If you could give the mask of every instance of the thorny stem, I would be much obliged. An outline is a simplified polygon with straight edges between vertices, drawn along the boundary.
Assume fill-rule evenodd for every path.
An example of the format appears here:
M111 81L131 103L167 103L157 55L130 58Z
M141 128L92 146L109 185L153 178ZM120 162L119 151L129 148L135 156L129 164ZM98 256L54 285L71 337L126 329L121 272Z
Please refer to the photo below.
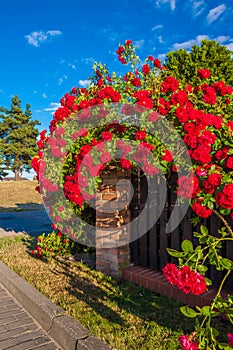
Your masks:
M231 228L227 222L224 218L218 211L214 210L213 211L213 212L224 224L228 231L232 237L233 239L233 232Z

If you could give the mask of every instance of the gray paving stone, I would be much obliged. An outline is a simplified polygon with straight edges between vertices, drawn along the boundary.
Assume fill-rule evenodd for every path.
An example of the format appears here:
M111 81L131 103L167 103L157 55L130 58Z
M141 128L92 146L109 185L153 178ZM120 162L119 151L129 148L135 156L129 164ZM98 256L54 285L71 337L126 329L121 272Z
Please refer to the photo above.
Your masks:
M6 290L0 283L0 350L35 350L33 349L41 350L64 350L61 348L57 344L47 333L31 316ZM8 301L4 304L4 300Z
M64 310L54 304L37 290L0 261L0 350L95 350L109 350L113 349L96 337L90 336L89 331L72 317L65 314Z

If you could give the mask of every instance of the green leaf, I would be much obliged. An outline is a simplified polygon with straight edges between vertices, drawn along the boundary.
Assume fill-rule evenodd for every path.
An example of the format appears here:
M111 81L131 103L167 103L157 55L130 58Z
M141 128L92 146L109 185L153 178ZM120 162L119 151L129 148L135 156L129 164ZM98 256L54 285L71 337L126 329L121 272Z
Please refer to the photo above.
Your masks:
M208 269L208 267L203 265L198 265L198 267L197 268L200 273L205 273Z
M205 281L207 286L208 286L212 285L212 281L209 279L205 277Z
M180 310L184 316L191 318L195 318L198 314L196 311L186 306L182 306L180 309Z
M211 311L211 307L209 306L205 306L203 307L202 307L200 311L202 315L207 316L209 316L214 317L218 315L219 313L212 310Z
M207 235L209 233L207 227L203 225L201 225L200 230L202 234L203 235Z
M166 249L169 254L170 255L174 257L181 257L185 254L182 252L180 252L176 250L169 248Z
M224 269L229 270L233 270L233 263L230 259L224 258L223 257L220 261L220 263Z
M193 245L191 241L189 240L184 240L182 243L181 247L184 252L192 252L193 250Z

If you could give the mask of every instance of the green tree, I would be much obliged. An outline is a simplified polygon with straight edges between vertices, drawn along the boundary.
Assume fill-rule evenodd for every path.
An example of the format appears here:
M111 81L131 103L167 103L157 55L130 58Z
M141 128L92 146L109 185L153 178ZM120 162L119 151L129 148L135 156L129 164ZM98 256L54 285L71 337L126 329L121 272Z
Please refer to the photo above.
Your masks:
M232 52L225 47L214 40L206 40L201 41L201 46L195 45L191 48L191 52L189 52L184 49L182 49L168 53L167 58L167 66L169 70L173 72L175 77L179 80L189 83L195 83L198 70L208 68L211 72L213 77L217 80L223 80L226 84L231 85L233 84L233 59Z
M23 173L23 171L29 171L31 167L31 159L35 154L37 150L36 141L39 132L35 126L41 124L36 120L31 119L32 115L29 104L26 104L26 109L24 113L21 108L21 102L16 94L12 99L11 104L11 109L8 109L1 107L2 115L0 116L2 120L0 124L0 150L3 155L6 169L13 171L15 175L15 180L20 180Z

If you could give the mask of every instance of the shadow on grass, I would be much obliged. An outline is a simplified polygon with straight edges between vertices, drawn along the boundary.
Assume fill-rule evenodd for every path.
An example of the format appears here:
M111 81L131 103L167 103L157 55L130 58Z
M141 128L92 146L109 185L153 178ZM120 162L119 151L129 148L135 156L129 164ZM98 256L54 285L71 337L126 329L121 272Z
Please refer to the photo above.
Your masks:
M79 301L87 304L93 311L93 321L94 319L94 313L112 324L117 324L121 327L128 328L132 328L132 321L130 314L136 316L138 324L137 327L142 327L149 332L153 330L155 323L174 332L184 332L184 334L188 334L194 330L194 320L186 318L180 311L181 304L164 296L157 295L153 292L128 282L119 281L87 266L78 262L71 261L67 258L57 257L55 259L60 268L53 272L63 276L66 282L65 291ZM73 316L79 317L78 306L76 313L75 308L76 308L74 298L71 305L66 302L61 302L60 306L72 312ZM226 334L227 330L230 332L230 326L227 321L221 322L217 320L216 328L220 330L220 334ZM32 239L24 243L29 244L28 248L32 249Z

